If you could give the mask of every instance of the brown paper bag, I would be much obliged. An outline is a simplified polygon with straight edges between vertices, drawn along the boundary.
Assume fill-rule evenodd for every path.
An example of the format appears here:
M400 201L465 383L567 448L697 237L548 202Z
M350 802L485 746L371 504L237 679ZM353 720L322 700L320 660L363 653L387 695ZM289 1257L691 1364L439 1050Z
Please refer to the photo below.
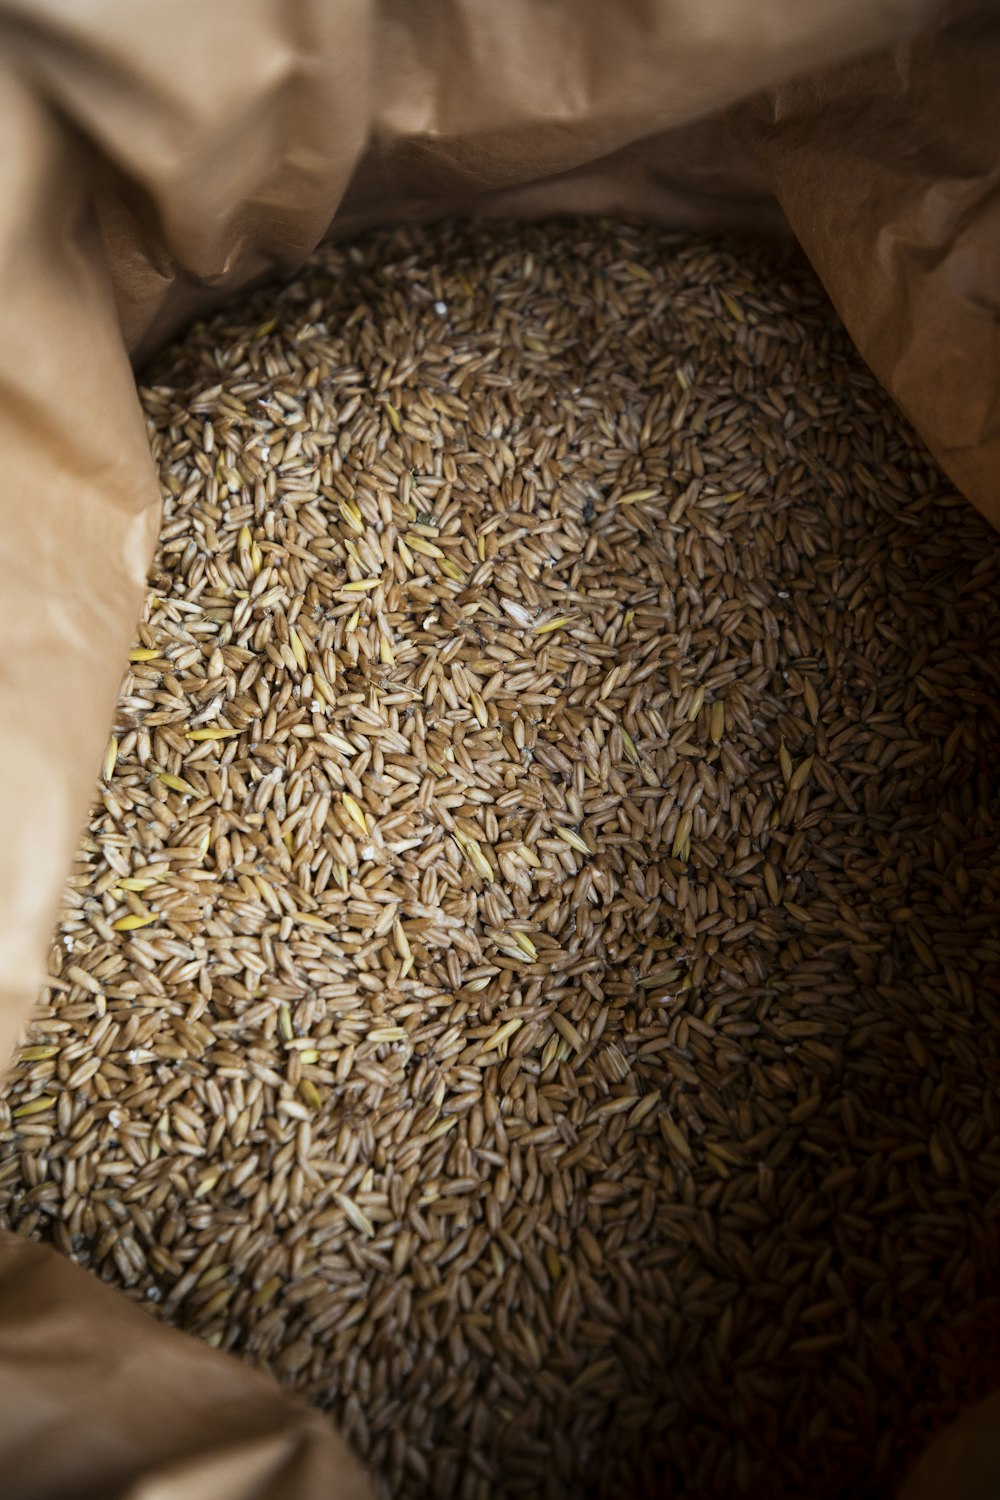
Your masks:
M211 1500L286 1500L303 1496L345 1500L371 1500L372 1492L362 1471L328 1423L267 1380L186 1335L157 1324L124 1297L41 1246L6 1235L0 1242L0 1488L6 1500Z
M1000 525L1000 413L996 266L1000 249L1000 18L986 2L941 10L934 0L633 0L614 6L594 0L337 0L0 0L0 450L4 455L0 559L0 1050L8 1054L37 989L58 895L96 772L157 526L157 492L130 369L191 317L258 278L291 271L328 229L345 234L379 221L470 211L498 216L598 211L642 214L675 226L798 235L863 353L957 483ZM51 1253L13 1241L0 1250L0 1468L8 1500L79 1496L144 1500L345 1500L368 1491L326 1424L238 1365L164 1328Z

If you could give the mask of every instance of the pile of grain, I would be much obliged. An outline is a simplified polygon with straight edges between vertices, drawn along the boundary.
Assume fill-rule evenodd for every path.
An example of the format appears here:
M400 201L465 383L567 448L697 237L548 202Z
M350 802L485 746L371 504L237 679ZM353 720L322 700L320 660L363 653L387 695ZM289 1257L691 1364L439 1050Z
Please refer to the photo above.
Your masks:
M945 484L863 367L809 273L754 250L602 224L388 233L318 254L300 279L197 328L158 365L143 396L167 501L162 536L96 805L68 893L36 1032L0 1106L3 1212L20 1233L41 1235L200 1337L259 1361L331 1412L395 1495L490 1500L500 1496L884 1495L930 1432L995 1375L1000 1164L1000 625L998 539Z

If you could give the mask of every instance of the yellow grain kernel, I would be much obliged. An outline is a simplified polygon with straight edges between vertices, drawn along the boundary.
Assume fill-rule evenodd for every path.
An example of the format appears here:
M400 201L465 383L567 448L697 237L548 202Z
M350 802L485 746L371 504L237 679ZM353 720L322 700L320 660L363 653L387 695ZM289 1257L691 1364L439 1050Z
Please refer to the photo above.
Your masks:
M527 935L520 931L516 931L512 933L513 940L518 946L533 963L537 959L538 955L537 949L532 940L527 937Z
M316 694L330 706L335 706L337 699L334 690L324 677L315 673L313 675L313 683Z
M240 730L233 728L213 726L194 729L187 732L187 738L193 741L214 741L239 736Z
M273 1300L283 1283L279 1276L273 1276L263 1284L250 1300L249 1307L254 1310L259 1309L267 1305Z
M576 850L586 855L590 856L593 852L581 836L573 830L563 826L558 825L553 829L557 836L563 841Z
M186 781L182 778L167 772L159 772L155 778L168 788L175 791L186 794L195 794L195 789Z
M322 1099L316 1086L310 1079L302 1079L299 1084L299 1092L306 1103L315 1109L321 1108L322 1103Z
M157 920L157 915L142 915L135 913L129 913L111 924L114 930L125 932L139 929L152 924Z
M405 542L412 551L432 558L440 559L446 556L444 551L426 539L409 531L404 538Z
M362 593L367 592L376 588L381 584L381 577L367 577L357 580L353 580L342 585L341 588L343 592L354 593Z
M116 765L119 747L119 743L116 737L111 736L105 749L102 761L102 776L106 782L110 781Z
M345 792L341 796L342 804L349 818L366 837L369 831L365 814L360 805L354 797Z
M207 1196L216 1186L222 1175L222 1171L218 1169L211 1169L200 1175L192 1195L196 1198Z
M474 839L467 839L465 843L465 851L474 867L483 880L489 883L493 881L493 869L483 853L479 842Z
M731 1175L729 1168L723 1160L710 1146L705 1146L705 1159L719 1177L724 1180L728 1180Z
M568 616L558 616L534 627L534 634L540 634L549 633L568 625L572 623L572 617Z
M46 1111L54 1107L56 1101L53 1096L41 1095L27 1103L19 1106L12 1111L12 1118L17 1119L29 1117Z
M729 313L737 322L741 323L745 322L745 315L739 303L728 292L720 291L720 298Z
M294 626L289 626L289 639L294 658L301 671L305 672L307 668L307 655L301 638Z
M504 1023L488 1038L482 1043L480 1051L484 1053L498 1049L524 1024L523 1018L516 1017Z
M196 1290L204 1290L215 1284L225 1276L229 1270L228 1264L222 1263L211 1267L203 1273L196 1284Z
M625 505L637 503L651 499L660 493L656 487L635 490L627 493L619 497L617 503L620 505Z
M236 1287L226 1286L219 1289L199 1310L199 1317L204 1321L209 1320L224 1309L233 1295Z
M136 648L129 652L129 661L135 663L141 663L153 660L162 655L161 651L155 648Z
M638 764L639 760L639 754L634 741L629 733L625 730L621 728L621 733L624 750L627 758L634 764Z
M343 502L339 506L339 510L345 522L351 530L360 535L364 533L365 528L361 513L356 505Z
M672 857L686 860L690 851L690 836L693 825L693 812L689 809L683 813L678 823L672 849Z
M385 407L391 426L397 434L401 432L401 420L400 415L396 408L390 403L386 402Z
M810 775L812 769L814 757L810 755L796 767L788 782L788 791L795 793L804 786Z
M622 261L623 268L627 270L633 278L650 283L654 283L655 279L653 275L648 269L637 263L629 260Z

